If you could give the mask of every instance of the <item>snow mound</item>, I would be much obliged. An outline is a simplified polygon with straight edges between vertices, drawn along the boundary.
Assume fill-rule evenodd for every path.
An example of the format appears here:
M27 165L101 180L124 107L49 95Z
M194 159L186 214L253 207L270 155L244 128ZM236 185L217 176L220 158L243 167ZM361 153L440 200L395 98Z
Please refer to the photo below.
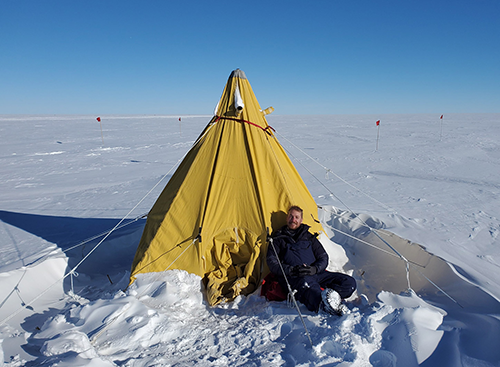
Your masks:
M415 295L401 296L385 293L380 294L380 302L369 304L361 298L354 303L349 303L350 312L340 318L321 313L315 314L302 307L300 309L313 342L311 347L297 312L285 302L268 302L256 294L246 297L240 296L233 302L209 308L204 300L201 277L179 270L172 270L161 273L140 275L126 292L118 291L109 298L80 303L73 303L62 312L48 319L38 332L29 337L28 344L39 350L40 357L35 361L39 366L57 365L132 365L136 366L163 365L272 365L323 365L343 363L350 365L387 365L388 361L406 359L421 362L431 355L442 334L437 328L441 323L444 312L427 304ZM398 334L410 331L411 339L397 338Z

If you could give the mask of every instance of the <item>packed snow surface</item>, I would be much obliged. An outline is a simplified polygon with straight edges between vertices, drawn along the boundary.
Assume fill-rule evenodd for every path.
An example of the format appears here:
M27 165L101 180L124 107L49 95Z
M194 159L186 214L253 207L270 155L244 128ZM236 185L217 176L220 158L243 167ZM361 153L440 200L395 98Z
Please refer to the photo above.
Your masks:
M316 200L325 233L322 240L330 256L330 269L347 271L359 281L358 292L346 302L350 312L340 317L312 313L299 304L305 328L297 310L285 302L269 302L257 293L211 308L205 302L202 278L181 270L139 275L137 281L127 288L131 263L144 226L145 215L211 116L101 116L100 124L94 116L0 116L0 183L0 362L5 366L237 366L500 366L500 219L500 114L452 114L442 116L422 115L268 116L269 122ZM365 224L410 241L404 247L376 249L356 239L369 235ZM396 252L406 250L415 255L407 266Z

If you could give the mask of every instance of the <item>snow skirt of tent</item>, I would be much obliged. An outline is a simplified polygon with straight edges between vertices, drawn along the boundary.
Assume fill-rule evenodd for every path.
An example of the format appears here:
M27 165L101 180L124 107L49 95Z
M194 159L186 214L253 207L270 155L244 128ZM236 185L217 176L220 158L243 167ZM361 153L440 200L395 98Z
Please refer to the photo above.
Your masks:
M219 232L213 239L213 245L211 249L211 261L213 269L207 273L205 278L207 291L207 300L210 305L215 305L222 302L231 301L239 295L248 295L258 288L263 265L262 260L266 256L261 256L261 253L265 254L267 247L263 238L246 229L238 228L231 228Z

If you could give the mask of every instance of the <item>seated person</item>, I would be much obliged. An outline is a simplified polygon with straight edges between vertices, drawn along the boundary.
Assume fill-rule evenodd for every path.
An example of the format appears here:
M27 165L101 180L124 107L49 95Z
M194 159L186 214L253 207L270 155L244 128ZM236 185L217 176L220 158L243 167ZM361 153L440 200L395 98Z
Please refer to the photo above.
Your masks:
M287 224L274 234L267 253L267 263L271 272L277 276L279 284L284 290L288 290L284 272L291 288L297 290L296 299L307 307L310 311L317 312L321 309L331 314L341 315L348 309L342 303L342 299L350 297L356 288L356 281L348 275L340 273L325 271L328 264L328 255L314 234L309 233L309 226L302 223L303 210L297 206L293 206L288 210Z

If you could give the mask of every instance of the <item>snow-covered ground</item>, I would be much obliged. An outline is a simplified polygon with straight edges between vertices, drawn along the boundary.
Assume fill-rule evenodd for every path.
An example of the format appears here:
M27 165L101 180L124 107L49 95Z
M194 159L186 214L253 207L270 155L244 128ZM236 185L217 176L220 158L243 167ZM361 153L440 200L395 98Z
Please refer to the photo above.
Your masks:
M0 359L7 366L192 366L260 365L311 366L500 366L500 204L500 114L469 114L417 115L367 115L293 116L271 115L267 117L319 206L319 214L329 238L341 243L350 261L344 267L360 281L359 293L349 303L350 313L339 318L300 309L312 341L312 348L296 310L283 302L268 302L257 293L211 309L204 301L200 277L178 270L141 276L127 291L129 269L146 219L141 217L150 209L179 162L212 116L155 116L102 116L102 129L95 116L0 116L0 344ZM419 283L418 276L437 261L438 271L427 273L417 293L389 290L395 282L407 283L404 262L387 253L371 250L333 230L340 226L356 235L360 225L351 220L354 211L368 222L421 245L429 252L429 267L410 267L411 283ZM369 288L375 276L388 279L388 288ZM94 250L102 238L94 238L119 224L119 228ZM401 264L402 271L394 273L391 263ZM378 146L376 121L381 119Z

